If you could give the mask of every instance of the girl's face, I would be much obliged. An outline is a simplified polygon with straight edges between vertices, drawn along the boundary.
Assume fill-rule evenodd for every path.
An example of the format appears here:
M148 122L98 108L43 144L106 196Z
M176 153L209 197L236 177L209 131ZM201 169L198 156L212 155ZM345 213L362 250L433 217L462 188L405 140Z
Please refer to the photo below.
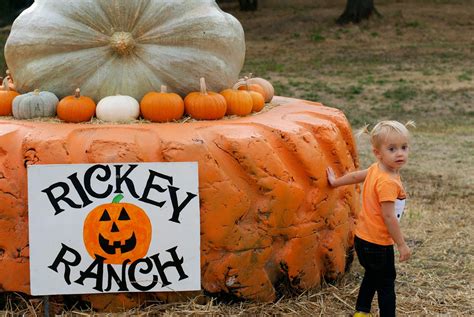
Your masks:
M390 134L383 141L378 148L373 148L373 151L376 157L379 161L382 164L389 170L394 172L398 172L401 167L407 163L409 150L408 145L408 139L406 136L398 134Z

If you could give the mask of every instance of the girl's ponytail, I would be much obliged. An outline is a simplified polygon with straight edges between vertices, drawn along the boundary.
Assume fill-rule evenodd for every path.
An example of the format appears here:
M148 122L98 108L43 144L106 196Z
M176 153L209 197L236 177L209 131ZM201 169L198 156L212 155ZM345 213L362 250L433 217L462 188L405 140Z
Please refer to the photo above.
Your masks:
M370 137L370 141L373 146L377 148L381 143L384 137L389 133L395 132L403 135L408 138L409 134L408 127L412 127L415 128L416 126L414 121L410 120L404 124L397 121L391 120L379 121L369 132L368 125L364 126L355 133L355 135L358 139L362 134L368 134Z
M406 128L410 127L415 128L416 128L416 125L414 121L412 120L410 120L406 122L405 125Z
M366 125L357 130L357 133L356 131L355 135L358 139L361 135L365 134L370 135L370 132L368 128L369 126L369 124L366 124Z

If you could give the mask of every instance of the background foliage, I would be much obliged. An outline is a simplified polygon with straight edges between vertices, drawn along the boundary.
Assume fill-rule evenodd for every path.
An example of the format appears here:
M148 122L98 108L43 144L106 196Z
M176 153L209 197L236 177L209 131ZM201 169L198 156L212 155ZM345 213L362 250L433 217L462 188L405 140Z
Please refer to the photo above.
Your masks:
M472 0L418 0L374 1L383 18L375 18L357 25L337 26L335 21L344 8L345 0L327 1L273 1L267 0L254 12L240 12L237 3L226 3L223 9L238 17L246 32L247 54L242 75L250 73L270 79L275 86L277 94L317 101L343 110L354 129L383 119L416 120L418 127L413 132L410 163L401 172L409 194L408 212L402 222L402 228L413 251L413 258L407 263L397 264L398 315L427 316L442 314L457 316L474 315L472 284L474 251L472 241L474 193L474 4ZM355 260L350 273L336 284L303 293L300 297L284 298L276 303L259 305L250 303L222 304L208 298L198 298L179 304L155 305L128 313L133 314L195 314L199 315L240 314L263 314L344 315L352 311L363 271ZM29 312L41 309L41 299L20 300L14 294L4 300L8 311ZM367 167L373 160L367 138L360 138L358 144L362 167ZM9 30L4 30L0 36L0 47L4 44ZM3 74L6 67L0 55L0 68Z

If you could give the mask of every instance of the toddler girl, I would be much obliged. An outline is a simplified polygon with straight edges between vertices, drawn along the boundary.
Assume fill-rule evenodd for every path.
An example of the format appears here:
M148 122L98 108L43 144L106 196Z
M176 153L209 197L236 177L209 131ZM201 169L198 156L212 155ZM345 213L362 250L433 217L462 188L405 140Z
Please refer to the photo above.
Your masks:
M363 182L362 201L362 209L357 219L355 231L355 248L360 264L365 270L364 275L357 299L355 316L370 316L371 304L376 291L377 291L380 316L395 316L396 297L395 292L395 280L396 276L393 243L397 246L400 256L399 261L407 261L412 253L405 241L399 226L399 221L403 213L406 195L400 178L399 171L407 162L409 150L409 133L406 126L413 125L413 121L404 125L396 121L381 121L369 132L365 129L370 136L373 152L378 161L367 169L348 173L338 178L330 167L326 170L330 186L335 187Z

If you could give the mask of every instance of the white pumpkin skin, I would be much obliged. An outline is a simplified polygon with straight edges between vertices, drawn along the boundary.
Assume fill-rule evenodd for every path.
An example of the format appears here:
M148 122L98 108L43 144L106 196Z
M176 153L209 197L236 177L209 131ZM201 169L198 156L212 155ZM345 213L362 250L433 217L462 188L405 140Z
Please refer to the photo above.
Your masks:
M17 119L28 119L40 117L55 117L56 113L57 105L59 101L58 97L54 94L50 92L46 91L36 91L17 96L13 99L12 108L13 117Z
M222 11L213 0L76 0L72 1L36 0L32 6L23 12L14 22L5 47L5 59L14 77L19 93L39 88L53 92L62 98L79 86L83 94L98 100L104 97L119 94L128 95L140 100L147 93L163 85L183 96L190 92L199 90L199 78L205 75L209 90L220 91L231 86L237 79L244 62L245 46L243 29L237 19Z
M115 96L110 96L106 97L99 101L96 108L96 117L101 120L105 121L116 122L125 122L132 121L138 118L140 113L140 110L138 101L132 97L128 96L122 96L119 95Z

